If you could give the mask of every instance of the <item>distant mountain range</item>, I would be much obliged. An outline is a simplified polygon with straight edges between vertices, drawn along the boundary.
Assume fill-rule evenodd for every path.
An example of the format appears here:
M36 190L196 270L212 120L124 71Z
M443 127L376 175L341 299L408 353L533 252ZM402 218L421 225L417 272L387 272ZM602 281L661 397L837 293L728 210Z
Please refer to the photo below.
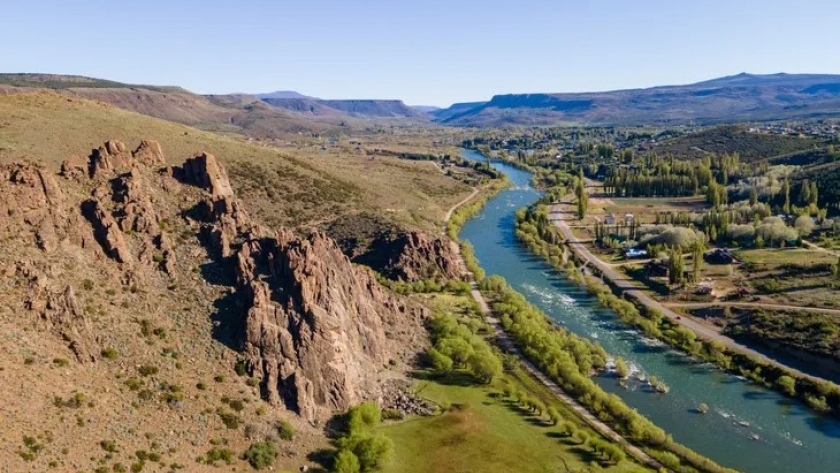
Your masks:
M686 85L585 93L546 93L497 95L487 102L459 104L432 113L436 121L446 124L461 126L478 126L588 124L661 124L712 123L840 116L840 75L788 74L757 75L742 73L737 75Z
M344 114L358 118L408 118L426 120L430 118L426 112L406 105L401 100L326 100L303 96L295 97L279 97L266 95L258 95L264 102L281 109L318 116L337 116Z
M279 138L292 134L338 134L367 126L369 120L386 120L391 123L429 121L430 116L397 100L323 100L291 91L278 91L260 95L239 94L199 95L178 87L167 87L131 84L80 76L27 73L23 74L0 74L0 94L19 93L48 89L63 94L106 102L123 109L216 132L235 133L260 138Z
M50 89L65 94L103 101L128 110L213 131L240 133L259 138L277 138L291 133L336 134L368 126L371 120L385 120L391 123L437 122L445 125L488 127L519 125L588 125L697 124L833 117L840 117L840 75L788 74L756 75L743 73L695 84L585 93L542 93L497 95L487 102L456 103L445 109L427 106L409 106L399 100L326 100L287 90L255 95L243 94L198 95L179 87L136 85L85 77L50 74L0 74L0 94L39 89Z

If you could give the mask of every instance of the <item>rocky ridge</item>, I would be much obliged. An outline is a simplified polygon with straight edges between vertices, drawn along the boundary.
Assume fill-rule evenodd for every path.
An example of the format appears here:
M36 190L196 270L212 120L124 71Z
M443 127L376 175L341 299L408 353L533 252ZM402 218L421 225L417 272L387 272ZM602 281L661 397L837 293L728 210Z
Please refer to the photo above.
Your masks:
M190 266L178 265L181 257L195 262L194 235L198 235L213 265L221 271L219 284L231 286L238 305L231 323L244 335L237 341L252 375L260 381L263 394L271 404L294 410L312 422L378 394L379 378L388 375L390 368L412 358L426 340L422 328L423 311L381 288L371 271L352 264L333 241L319 232L303 237L284 231L275 232L252 222L234 193L223 166L210 154L199 154L178 166L167 166L159 144L147 140L132 151L119 141L109 141L85 158L74 156L62 163L60 178L33 165L15 164L0 166L0 236L35 243L43 257L21 258L8 265L0 264L0 271L25 282L25 306L62 339L80 362L96 361L106 335L91 325L89 310L77 301L73 284L62 284L54 259L69 258L73 264L105 264L126 290L136 291L153 284L165 284L174 289L190 275Z

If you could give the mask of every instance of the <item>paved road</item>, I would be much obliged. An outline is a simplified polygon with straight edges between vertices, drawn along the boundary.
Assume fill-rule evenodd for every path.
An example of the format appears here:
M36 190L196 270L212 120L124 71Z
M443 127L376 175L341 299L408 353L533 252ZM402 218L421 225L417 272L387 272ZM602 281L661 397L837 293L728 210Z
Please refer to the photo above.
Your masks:
M459 245L455 242L451 241L452 248L457 256L462 275L468 280L471 286L471 295L479 306L485 318L494 328L497 342L509 353L517 356L529 373L545 386L574 411L588 424L595 430L605 437L622 446L636 460L656 470L664 468L659 462L639 448L629 442L609 426L601 421L575 400L563 391L561 387L545 375L521 353L504 330L500 320L494 316L489 305L479 289L473 273L468 270L461 254ZM459 206L467 202L477 193L477 188L472 195L455 206L447 212L443 225L444 231L453 211Z
M820 382L828 380L802 372L741 344L721 334L716 330L672 311L637 288L628 277L618 272L590 252L573 233L564 219L554 219L552 220L564 236L569 247L586 264L597 268L604 278L610 279L615 287L619 288L625 297L629 296L648 308L656 309L674 322L692 330L700 337L707 340L716 340L732 351L748 355L767 363L784 369L798 376ZM552 210L556 215L565 213Z

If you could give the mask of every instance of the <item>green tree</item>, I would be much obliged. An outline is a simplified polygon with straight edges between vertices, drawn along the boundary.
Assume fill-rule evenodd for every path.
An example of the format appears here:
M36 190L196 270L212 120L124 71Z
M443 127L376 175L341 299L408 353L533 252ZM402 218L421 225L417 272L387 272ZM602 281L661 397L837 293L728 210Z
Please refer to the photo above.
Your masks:
M787 394L790 396L794 396L796 394L795 381L792 377L786 375L782 375L776 380L776 384Z
M394 446L392 441L380 433L363 439L356 444L352 451L358 458L362 471L375 471L383 468L392 455Z
M368 431L379 425L381 421L381 410L377 403L373 401L369 401L360 404L352 408L348 414L348 432L352 435L360 434Z
M623 358L619 357L615 359L616 371L616 375L620 378L627 378L630 372L628 366L626 362Z
M783 191L785 198L783 210L786 215L790 213L791 209L790 194L790 181L786 178L783 184Z
M684 274L684 258L681 249L677 247L672 247L669 252L668 273L670 284L683 284L685 279Z
M705 252L705 246L703 242L698 239L692 246L693 278L693 282L696 283L699 281L702 268L704 254Z
M361 467L358 457L351 451L347 450L340 450L337 455L334 462L333 469L333 473L360 473Z
M581 170L577 184L576 192L577 202L577 211L579 219L584 219L587 213L588 209L588 194L586 190L585 183L582 171Z
M450 357L445 355L435 348L434 347L430 347L427 352L428 359L434 370L439 373L449 373L453 367L453 361Z
M757 191L755 187L751 187L749 193L749 202L751 206L755 205L758 201L758 195Z
M552 425L556 426L558 423L562 418L560 414L556 408L552 407L548 407L546 411L547 414L552 424Z
M468 360L467 364L471 373L477 379L484 384L488 384L503 373L503 368L501 360L490 349L476 351Z

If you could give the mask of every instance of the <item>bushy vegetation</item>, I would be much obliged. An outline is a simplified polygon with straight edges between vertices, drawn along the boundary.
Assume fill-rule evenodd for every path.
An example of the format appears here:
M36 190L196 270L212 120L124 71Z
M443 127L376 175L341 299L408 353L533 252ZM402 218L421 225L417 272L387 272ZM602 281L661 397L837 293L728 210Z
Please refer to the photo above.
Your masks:
M446 228L447 234L450 238L457 241L459 232L465 222L479 213L488 200L500 191L509 185L510 181L503 175L498 179L494 179L485 190L481 197L457 208L451 215Z
M442 375L448 373L453 369L462 369L468 372L480 383L488 384L495 378L501 375L503 369L501 360L484 338L477 333L480 327L475 324L462 323L452 316L440 314L432 319L429 325L433 345L427 352L427 357L434 370Z
M276 446L272 443L265 441L253 443L243 454L242 458L250 464L254 469L259 470L270 467L274 462L279 453L278 452Z
M603 367L606 361L606 354L601 347L562 328L556 327L545 314L531 304L498 276L493 276L482 282L482 289L494 299L493 310L499 315L506 330L522 352L543 372L586 407L601 420L611 425L620 433L631 440L654 448L652 454L664 449L679 454L678 465L682 462L703 471L718 472L729 471L706 458L674 442L668 434L625 404L617 395L604 392L589 376L592 372ZM685 470L681 466L677 471Z
M333 471L337 473L369 472L378 471L390 460L394 447L392 441L382 434L374 431L381 421L382 415L380 407L374 402L365 402L351 409L345 417L345 429L343 434L336 442L338 450L333 463Z
M575 271L567 271L567 277L587 287L590 293L596 296L601 304L611 309L625 322L640 328L646 333L694 356L714 363L723 369L745 376L762 385L799 398L816 410L840 415L840 389L829 383L818 383L805 378L797 378L786 371L773 365L769 365L749 356L733 352L718 342L699 340L694 332L670 321L657 311L649 310L643 313L631 302L614 295L611 289L598 279ZM548 224L547 218L529 218L518 225L517 235L533 250L543 256L559 270L569 269L552 256L563 252L559 245L545 239L541 236L554 229L547 230L539 228ZM796 379L796 389L789 389L780 385L777 381L781 376L788 376ZM520 211L517 215L519 221L529 215L528 211ZM826 326L820 324L820 331Z

